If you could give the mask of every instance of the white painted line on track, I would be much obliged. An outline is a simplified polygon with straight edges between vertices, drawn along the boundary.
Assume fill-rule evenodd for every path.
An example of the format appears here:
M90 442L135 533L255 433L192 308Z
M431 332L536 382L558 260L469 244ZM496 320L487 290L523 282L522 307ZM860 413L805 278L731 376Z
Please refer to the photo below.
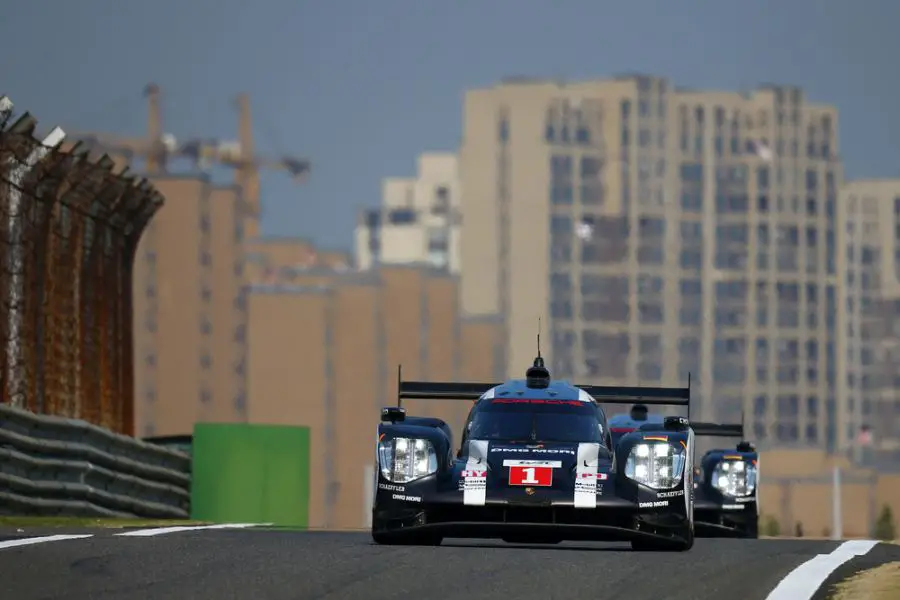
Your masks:
M854 540L845 542L829 554L820 554L807 561L794 569L771 591L765 600L809 600L830 575L841 565L857 556L865 555L879 542L875 540Z
M93 537L93 534L80 534L78 535L56 535L17 539L15 540L0 541L0 549L3 549L22 546L42 543L76 539L80 539Z
M225 529L236 529L271 525L264 523L236 523L232 524L222 524L199 526L176 526L137 530L114 534L120 536L147 537L180 532L202 530Z

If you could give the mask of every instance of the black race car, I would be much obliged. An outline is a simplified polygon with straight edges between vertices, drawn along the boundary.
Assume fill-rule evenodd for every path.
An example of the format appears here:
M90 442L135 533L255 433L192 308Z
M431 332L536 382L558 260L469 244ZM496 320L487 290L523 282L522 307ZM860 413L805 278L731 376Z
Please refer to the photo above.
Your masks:
M511 380L501 384L405 382L400 377L398 407L384 407L378 429L371 536L379 544L438 545L445 538L498 538L511 543L556 543L567 540L630 541L634 549L688 550L694 545L693 472L694 435L685 417L667 417L654 431L634 431L614 443L602 404L644 402L648 404L689 406L690 388L659 388L578 386L552 380L539 355L523 380ZM406 416L402 398L474 400L457 450L449 426L441 419Z
M742 424L718 424L697 422L691 425L697 436L740 437L741 441L733 449L715 449L707 451L701 458L697 467L695 510L696 526L701 537L735 537L758 538L759 504L759 456L753 443L744 440L744 429Z
M742 537L757 538L759 514L758 487L759 457L753 444L744 440L744 428L742 424L723 424L692 422L691 428L696 436L709 437L734 437L742 439L734 449L714 449L706 452L694 468L695 499L694 504L695 526L698 537ZM662 425L664 416L648 414L647 406L638 403L632 407L630 414L610 416L609 423L614 439L632 432L656 429Z

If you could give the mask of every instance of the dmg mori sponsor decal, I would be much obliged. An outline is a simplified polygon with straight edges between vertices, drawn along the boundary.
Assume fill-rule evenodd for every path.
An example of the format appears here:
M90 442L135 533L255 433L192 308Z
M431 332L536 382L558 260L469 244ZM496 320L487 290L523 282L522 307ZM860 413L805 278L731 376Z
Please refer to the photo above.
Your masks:
M669 502L664 500L665 501L659 501L643 502L639 503L639 508L651 508L664 507L668 506Z
M684 496L684 490L673 490L675 491L663 492L658 492L657 495L658 498L664 498L679 497Z
M422 498L419 496L413 496L401 494L393 494L392 498L395 500L412 502L416 502L418 503L422 502Z

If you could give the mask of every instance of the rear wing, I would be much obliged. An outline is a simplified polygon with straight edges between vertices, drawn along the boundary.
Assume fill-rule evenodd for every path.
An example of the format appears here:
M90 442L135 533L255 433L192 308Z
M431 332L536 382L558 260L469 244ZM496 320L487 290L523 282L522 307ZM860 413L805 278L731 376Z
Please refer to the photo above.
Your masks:
M661 406L683 406L687 408L687 417L690 418L690 401L691 379L689 373L687 386L682 388L672 387L615 386L599 386L581 385L577 386L599 402L610 404L637 404Z
M703 422L695 422L690 425L696 436L713 437L744 437L744 428L743 424L723 424Z
M690 374L687 387L683 388L611 386L599 386L581 385L577 386L599 402L615 404L632 404L636 402L655 405L685 406L690 416ZM418 399L442 399L477 400L491 388L501 385L503 383L447 382L402 381L402 367L398 367L398 407L402 407L403 398Z
M402 367L398 365L398 397L397 408L402 407L403 398L417 399L477 400L485 393L492 388L502 384L498 383L452 382L402 381Z

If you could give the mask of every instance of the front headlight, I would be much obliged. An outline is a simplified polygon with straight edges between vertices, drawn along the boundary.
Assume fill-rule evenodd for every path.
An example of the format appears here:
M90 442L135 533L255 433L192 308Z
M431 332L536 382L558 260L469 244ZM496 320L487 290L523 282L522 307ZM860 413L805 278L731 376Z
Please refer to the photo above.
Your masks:
M756 466L744 461L721 461L713 470L711 482L712 486L725 494L736 497L747 496L752 494L756 488L758 471Z
M437 459L434 447L430 441L424 439L404 438L396 438L379 442L378 446L380 467L382 475L391 482L398 483L406 483L435 472L437 468Z
M672 488L678 485L682 478L685 465L685 454L683 448L673 446L667 443L642 443L634 446L629 453L625 467L625 473L627 477L654 489L665 489Z

